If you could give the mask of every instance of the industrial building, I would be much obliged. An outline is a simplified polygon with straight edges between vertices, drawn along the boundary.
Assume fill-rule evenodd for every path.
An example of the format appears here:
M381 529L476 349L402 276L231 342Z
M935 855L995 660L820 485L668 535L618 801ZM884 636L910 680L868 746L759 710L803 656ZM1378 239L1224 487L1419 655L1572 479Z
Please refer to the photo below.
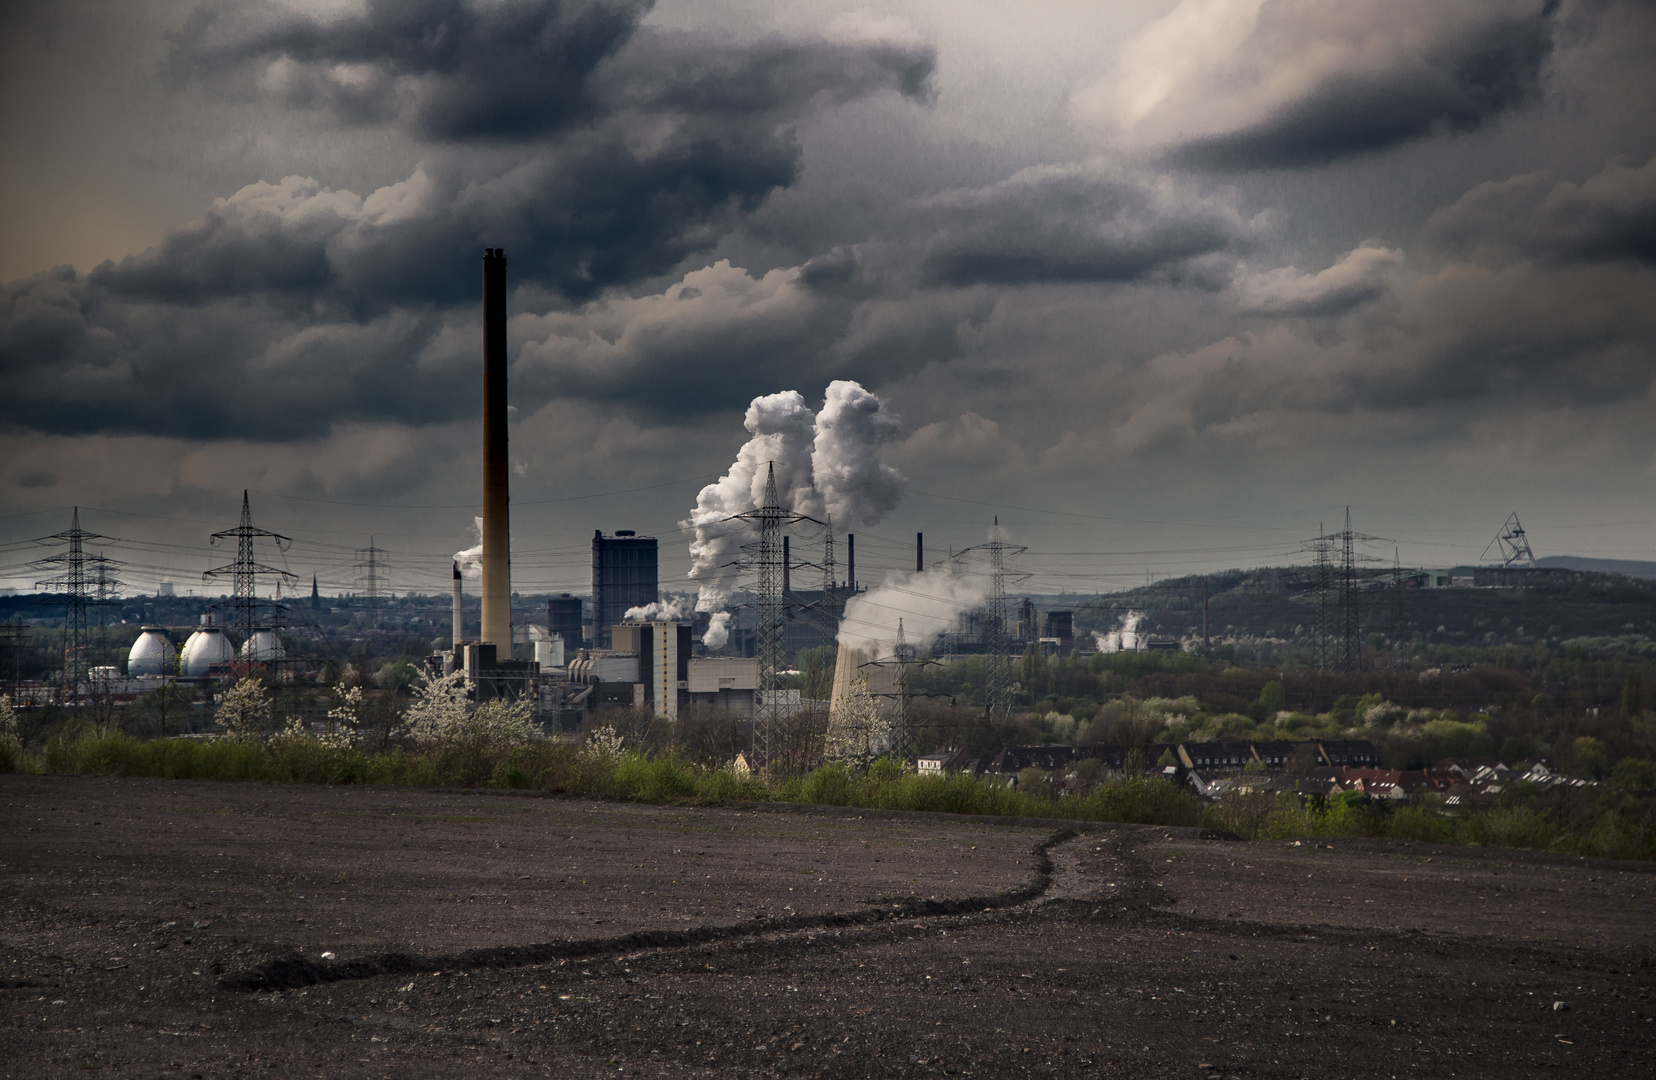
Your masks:
M198 629L186 640L180 660L180 676L189 679L204 679L210 676L213 665L229 663L235 658L235 650L227 634L215 624L212 615L203 615Z
M127 674L130 678L157 677L177 673L177 659L172 641L163 627L145 625L128 653Z
M547 630L551 636L563 640L565 655L571 655L585 644L583 630L583 600L566 592L548 600Z
M569 665L569 684L591 686L589 701L592 705L648 708L660 719L676 721L683 710L694 708L723 712L743 717L752 716L758 680L756 659L737 657L693 657L692 625L673 621L622 623L606 629L615 649L583 649Z
M609 628L622 622L628 609L654 604L659 598L658 565L658 543L655 537L641 537L631 530L618 530L608 538L598 529L592 541L592 612L594 645L603 648L614 647Z

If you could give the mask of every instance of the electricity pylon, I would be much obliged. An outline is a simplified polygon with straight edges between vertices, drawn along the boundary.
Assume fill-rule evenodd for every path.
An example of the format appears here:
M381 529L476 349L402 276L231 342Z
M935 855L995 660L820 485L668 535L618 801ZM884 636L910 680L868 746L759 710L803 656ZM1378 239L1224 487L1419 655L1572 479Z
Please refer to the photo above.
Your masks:
M296 576L286 570L258 563L255 557L255 540L261 538L271 539L279 551L285 551L291 540L286 536L254 527L251 522L248 493L244 490L240 521L237 527L212 534L211 543L216 545L222 540L235 539L237 547L235 562L203 572L203 581L228 576L232 579L232 600L233 624L240 638L239 647L249 643L258 621L257 579L262 576L297 580Z

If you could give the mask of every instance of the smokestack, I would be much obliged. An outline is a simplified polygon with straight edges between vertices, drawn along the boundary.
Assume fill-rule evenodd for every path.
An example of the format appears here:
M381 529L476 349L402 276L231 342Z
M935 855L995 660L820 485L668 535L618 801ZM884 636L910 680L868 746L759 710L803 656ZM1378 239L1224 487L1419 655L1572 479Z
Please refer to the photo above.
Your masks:
M791 590L791 567L790 536L784 533L783 540L782 588L784 595Z
M482 627L481 642L494 645L500 658L510 658L512 646L510 600L507 376L506 265L503 249L486 249L483 264L483 336L484 340L483 423Z
M456 559L453 563L452 596L452 642L454 646L458 646L462 640L462 574Z
M924 573L923 533L917 531L916 538L916 573Z
M855 544L854 534L847 533L847 556L848 560L847 573L847 585L850 592L855 593L856 589Z

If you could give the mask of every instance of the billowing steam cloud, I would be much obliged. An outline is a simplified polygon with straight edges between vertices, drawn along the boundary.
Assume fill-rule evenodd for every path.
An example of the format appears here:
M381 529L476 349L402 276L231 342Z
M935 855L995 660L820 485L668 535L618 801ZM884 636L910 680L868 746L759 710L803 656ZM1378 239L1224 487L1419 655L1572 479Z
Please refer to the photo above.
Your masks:
M703 636L703 644L710 649L716 649L724 647L728 641L729 633L729 626L732 617L730 612L726 611L715 612L711 617L709 625Z
M454 554L453 559L459 566L463 577L472 580L481 580L482 532L482 517L474 517L473 527L478 540L474 546L458 551Z
M923 572L891 573L881 585L847 600L839 632L840 645L881 657L893 653L900 620L906 643L923 647L940 635L956 627L960 614L983 604L990 582L988 575L950 564L939 564Z
M691 609L691 599L686 595L669 595L647 605L631 607L624 612L623 619L629 621L679 621L687 618Z
M854 678L865 675L871 688L880 684L879 694L893 691L891 666L863 666L894 653L900 626L905 644L924 648L957 625L961 614L982 605L993 583L989 562L964 553L945 564L936 564L923 572L892 572L880 586L847 600L838 634L838 647L830 713L837 717ZM989 540L1006 542L1007 533L998 525L989 531Z
M876 523L898 503L903 475L879 459L880 449L900 434L900 422L879 398L854 381L841 380L827 386L823 408L813 415L801 393L792 390L754 398L743 421L751 436L725 475L700 491L695 508L681 526L693 530L690 577L700 582L696 611L721 613L740 576L733 564L758 533L752 523L730 519L762 506L768 465L774 464L780 503L791 511L820 519L831 518L837 529ZM723 644L728 633L728 619L715 619L703 640L710 648Z
M1117 629L1107 632L1093 632L1099 652L1135 651L1142 647L1143 638L1138 631L1146 615L1140 611L1130 611L1121 617Z

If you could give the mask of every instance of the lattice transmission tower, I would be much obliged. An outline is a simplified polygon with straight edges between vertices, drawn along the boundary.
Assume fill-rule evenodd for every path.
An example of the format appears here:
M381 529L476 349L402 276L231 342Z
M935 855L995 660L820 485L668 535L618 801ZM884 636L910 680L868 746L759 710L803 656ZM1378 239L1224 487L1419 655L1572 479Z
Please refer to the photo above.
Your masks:
M1009 556L1015 557L1027 551L1026 547L1005 542L996 515L989 542L961 551L956 559L976 551L987 557L989 580L985 604L985 712L987 716L1004 718L1009 713L1014 689L1007 623L1006 581L1008 576L1006 561Z
M758 686L752 732L752 750L768 759L781 748L785 711L779 676L785 661L785 609L784 582L787 558L782 530L787 525L801 522L822 523L780 505L774 474L774 463L769 463L762 506L731 518L758 526L759 541L744 548L750 554L736 565L755 572L755 653L758 664Z
M826 647L833 645L837 640L841 612L839 608L836 577L837 570L832 518L830 514L825 525L824 548L822 565L821 630L821 646Z
M71 699L78 685L87 679L90 665L88 654L88 609L103 600L108 589L121 585L109 573L109 567L117 564L101 555L87 555L88 542L109 541L113 539L81 529L75 506L70 529L38 539L42 543L60 542L66 544L66 551L30 563L31 568L49 575L36 581L36 586L63 593L61 601L41 599L43 603L62 606L64 610L62 685Z
M297 580L296 576L287 570L259 563L255 555L255 540L268 538L279 551L285 551L292 541L289 537L252 526L248 493L244 490L240 521L236 528L213 533L210 541L213 545L233 539L237 542L235 562L203 572L203 581L230 576L232 583L231 611L233 624L242 646L247 647L260 623L258 618L260 603L257 594L257 581L260 576L275 578L279 585L283 580Z
M871 695L892 701L884 728L885 755L904 761L913 754L913 729L909 706L915 697L947 696L916 689L914 685L914 670L927 666L940 666L937 661L920 657L918 648L906 641L903 621L900 617L892 655L863 663L861 667L896 667L893 691Z
M1304 543L1314 556L1314 594L1315 608L1314 647L1317 666L1322 671L1355 672L1361 665L1360 589L1363 573L1358 564L1375 560L1359 552L1358 544L1380 541L1384 539L1352 531L1349 506L1345 512L1345 529L1335 534L1319 533L1319 537Z
M356 584L361 606L368 614L370 629L377 630L381 628L384 594L387 590L388 580L386 576L387 563L385 558L390 552L376 547L374 537L370 536L370 546L355 551Z

